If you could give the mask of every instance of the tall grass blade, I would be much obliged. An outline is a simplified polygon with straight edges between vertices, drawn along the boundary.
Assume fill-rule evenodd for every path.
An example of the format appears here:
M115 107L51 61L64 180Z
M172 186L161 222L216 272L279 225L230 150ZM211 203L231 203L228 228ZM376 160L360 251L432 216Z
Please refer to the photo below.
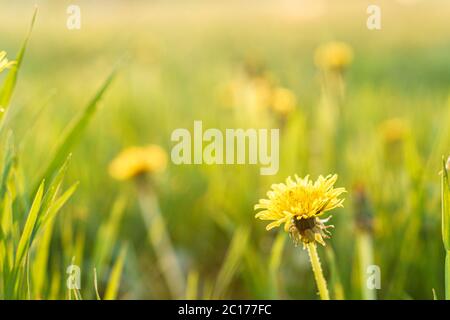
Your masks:
M242 257L243 257L247 244L249 236L249 229L242 227L235 232L226 256L223 263L218 275L217 280L215 284L212 296L213 299L218 299L222 298L226 290L230 284L237 270Z
M37 13L37 8L36 6L32 19L31 24L28 31L27 35L24 41L17 57L16 58L16 64L12 67L5 80L0 90L0 108L2 109L0 113L0 121L2 120L10 103L11 98L13 94L16 84L20 67L21 67L30 36L36 19Z
M337 265L335 254L333 249L331 246L327 246L325 252L326 250L326 253L327 261L330 267L330 284L331 290L333 297L333 299L338 300L343 300L345 299L345 295L344 290L341 279L339 269Z
M15 261L15 266L18 267L20 266L28 250L31 243L32 238L32 234L40 211L44 188L44 180L40 185L35 197L27 218L20 240L17 249Z
M111 273L106 290L104 298L106 300L112 300L116 299L118 294L122 272L126 255L126 248L127 247L123 246L117 259L112 269Z
M450 188L448 176L449 167L450 161L450 157L446 164L446 162L443 158L442 176L441 180L442 196L442 235L444 246L446 251L445 268L445 296L446 300L450 300Z
M75 118L62 135L61 138L57 144L50 161L48 165L41 176L41 179L50 179L56 171L63 163L70 153L71 150L82 134L90 120L96 111L99 103L115 77L118 68L114 68L114 69L92 99L76 119Z
M5 149L4 159L2 165L3 167L0 178L0 199L3 199L5 193L8 180L8 178L16 160L16 155L14 147L13 138L12 131L8 132L6 144Z
M193 270L189 272L188 277L186 288L186 299L189 300L193 300L198 299L198 293L199 275L198 271L194 270Z

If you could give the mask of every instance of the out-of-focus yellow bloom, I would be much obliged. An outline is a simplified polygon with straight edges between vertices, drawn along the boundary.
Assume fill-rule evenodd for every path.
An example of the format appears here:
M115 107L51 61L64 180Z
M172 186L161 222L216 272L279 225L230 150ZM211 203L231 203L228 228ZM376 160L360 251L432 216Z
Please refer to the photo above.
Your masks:
M168 156L164 149L156 145L150 145L145 147L130 147L122 151L111 163L109 167L109 172L112 177L119 180L124 180L139 176L146 173L154 173L163 171L167 164Z
M353 60L353 51L351 47L347 44L343 42L331 42L321 46L316 49L314 60L316 65L321 69L325 70L338 71L343 71Z
M272 99L272 107L275 112L281 115L286 115L294 111L297 103L296 97L294 93L288 89L280 87L278 87L273 90Z
M449 156L446 163L446 168L449 172L450 170L450 156Z
M289 232L296 245L301 241L305 245L315 241L325 246L323 238L328 238L326 229L333 226L326 226L324 223L328 221L330 217L322 220L318 218L324 213L335 208L343 206L344 199L337 198L343 193L346 192L345 188L333 188L334 184L337 180L337 175L329 175L326 177L321 176L314 182L307 176L302 179L295 175L295 181L290 177L286 178L286 183L273 184L267 194L268 199L260 199L259 203L255 205L255 210L263 209L254 216L262 220L275 220L266 226L266 231L284 224L284 229Z
M408 124L403 119L399 118L393 118L385 121L380 125L380 131L383 139L386 143L390 144L394 144L403 141L406 137L409 131Z
M14 61L8 61L8 59L6 57L6 52L4 51L0 51L0 72L1 72L6 69L9 68L15 64L17 63Z
M240 77L223 86L220 98L226 107L237 108L246 108L252 110L262 110L269 106L271 95L271 87L269 82L265 79L260 77L258 78L252 78Z
M271 98L271 83L269 79L265 77L257 77L252 80L252 82L248 92L247 90L247 98L252 104L254 109L260 111L269 107Z

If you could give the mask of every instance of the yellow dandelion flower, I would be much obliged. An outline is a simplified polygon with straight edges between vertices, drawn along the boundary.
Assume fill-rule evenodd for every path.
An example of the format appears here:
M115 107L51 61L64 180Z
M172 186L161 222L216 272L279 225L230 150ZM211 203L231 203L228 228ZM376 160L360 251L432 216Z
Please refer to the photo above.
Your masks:
M450 157L448 157L446 164L446 170L450 171Z
M269 230L284 224L285 231L289 232L296 245L301 241L303 245L314 242L318 242L325 246L323 238L328 238L327 233L327 228L333 227L324 225L330 219L320 219L319 217L324 213L338 207L342 207L344 199L338 199L342 193L346 192L345 188L335 188L333 187L338 177L337 175L329 175L326 177L321 176L314 182L307 176L302 179L295 175L295 181L290 177L287 178L285 183L276 184L272 185L271 190L267 193L268 199L262 199L255 206L255 210L262 209L255 217L264 220L275 220L267 225L266 229Z
M321 69L325 70L338 71L342 71L352 62L353 58L353 51L351 47L347 44L343 42L331 42L326 44L325 44L316 49L314 60L316 65Z
M4 51L0 51L0 72L1 72L6 69L11 67L12 66L16 64L16 62L14 61L8 61L8 59L6 57L6 52Z
M136 177L148 173L154 173L163 171L167 164L167 153L160 146L154 145L150 145L145 147L130 147L122 151L111 163L109 167L109 172L112 177L119 180L124 180Z
M275 112L281 115L286 115L294 111L297 103L296 95L290 90L282 87L278 87L273 90L272 97L272 107Z

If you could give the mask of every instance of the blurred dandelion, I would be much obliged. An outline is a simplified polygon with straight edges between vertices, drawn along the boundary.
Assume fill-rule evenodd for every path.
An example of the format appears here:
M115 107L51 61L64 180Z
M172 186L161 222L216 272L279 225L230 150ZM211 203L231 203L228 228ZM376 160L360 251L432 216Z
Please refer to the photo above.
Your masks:
M290 90L286 88L281 87L277 87L273 89L272 96L272 103L271 105L274 112L280 116L285 117L294 111L297 103L296 95Z
M379 130L383 144L384 151L384 155L388 163L392 165L395 164L400 164L403 162L404 148L404 143L408 137L409 131L409 125L404 119L400 118L392 118L387 120L386 120L379 125Z
M343 42L329 42L317 48L315 53L314 60L317 67L323 70L328 71L333 71L342 72L350 65L353 60L353 51L351 47L347 44Z
M393 118L385 121L380 125L380 130L382 137L386 144L395 144L403 141L406 137L408 133L409 129L408 125L404 119L398 118Z
M314 61L320 72L321 70L323 91L324 95L323 99L330 100L329 103L338 107L337 104L345 97L345 82L343 78L345 72L353 61L353 49L347 44L343 42L330 42L322 45L317 48L314 55Z
M14 61L10 61L6 58L6 54L7 55L5 51L0 51L0 72L4 71L4 70L9 68L16 64L16 62Z
M164 276L172 295L176 298L183 297L185 290L185 283L181 267L180 266L169 235L164 218L161 212L158 199L154 187L154 175L162 171L166 168L168 159L167 153L160 147L156 145L150 145L146 147L130 147L121 152L111 163L109 167L109 172L112 177L118 180L124 180L133 179L136 183L139 203L143 217L145 223L148 231L149 240L155 251L160 269Z
M148 173L152 174L163 171L167 164L167 154L162 148L156 145L150 145L146 147L130 147L122 151L111 163L109 167L109 172L111 176L118 180L125 180L139 176Z
M271 119L275 119L278 123L279 127L284 127L288 118L296 108L297 104L297 99L295 93L290 89L277 85L270 73L259 69L251 68L247 67L238 72L234 79L223 85L219 88L219 97L224 107L231 109L235 113L236 121L243 124L255 126L259 126L269 123Z
M314 182L307 176L302 179L295 175L295 181L290 177L286 178L286 183L273 184L270 191L267 192L268 199L260 199L258 204L255 205L255 210L263 209L254 216L262 220L275 220L266 226L266 231L284 224L284 230L288 231L296 246L299 242L303 242L303 249L307 248L309 253L313 270L321 299L329 299L329 295L325 280L322 271L316 248L316 242L325 245L324 238L329 238L330 234L327 229L334 226L325 224L331 217L324 219L319 218L322 214L335 208L343 206L344 199L338 198L342 193L346 192L345 188L335 188L333 187L338 177L337 175L329 175L325 177L321 176Z

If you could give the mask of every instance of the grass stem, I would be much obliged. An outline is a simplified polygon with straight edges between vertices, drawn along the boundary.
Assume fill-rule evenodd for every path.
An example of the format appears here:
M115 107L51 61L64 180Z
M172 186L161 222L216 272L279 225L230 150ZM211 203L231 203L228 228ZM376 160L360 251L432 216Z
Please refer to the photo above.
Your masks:
M367 274L368 267L374 264L374 258L373 249L372 236L369 232L365 231L359 231L357 235L357 240L358 254L360 270L360 282L362 297L365 300L377 300L376 291L377 290L369 288L366 282Z
M155 251L160 269L166 281L172 296L178 299L183 299L185 292L185 282L182 270L180 266L167 229L165 221L160 210L158 199L152 188L141 183L138 186L138 192L139 202L144 220L148 231L149 240Z

